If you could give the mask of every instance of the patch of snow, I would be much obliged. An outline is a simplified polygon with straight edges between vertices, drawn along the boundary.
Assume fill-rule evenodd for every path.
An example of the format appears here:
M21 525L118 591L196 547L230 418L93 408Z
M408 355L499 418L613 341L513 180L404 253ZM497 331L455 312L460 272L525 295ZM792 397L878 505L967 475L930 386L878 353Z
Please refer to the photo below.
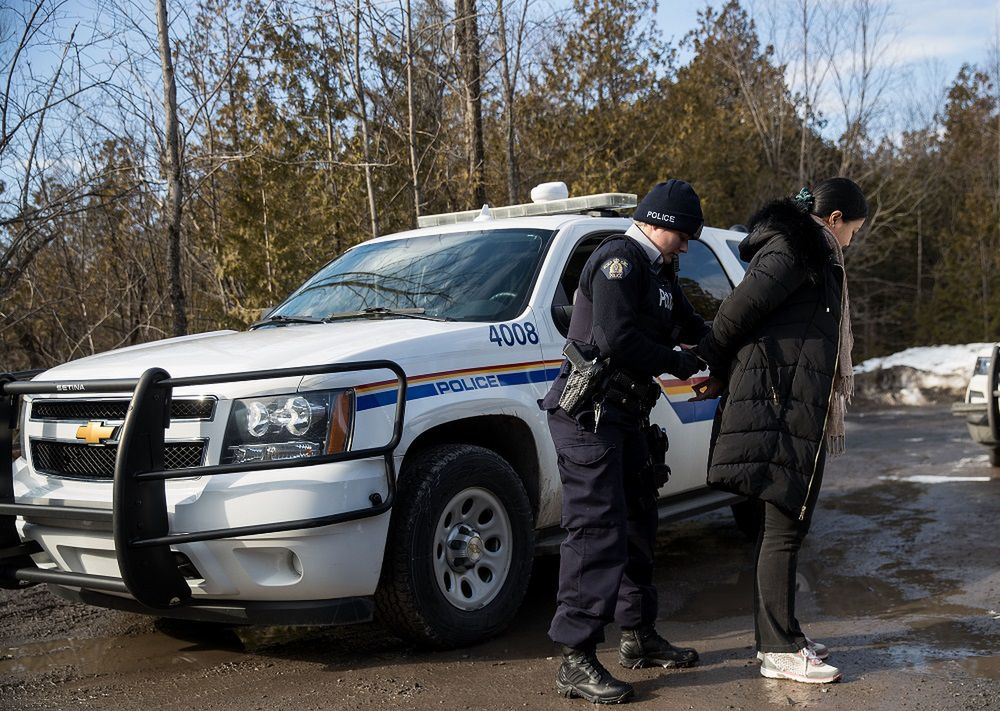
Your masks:
M978 456L970 457L964 457L958 460L955 465L955 469L968 466L978 466L988 462L988 455L983 454Z
M993 345L988 343L975 343L971 344L914 347L888 356L869 359L854 367L855 373L863 373L898 366L903 366L943 376L949 376L960 374L966 377L970 376L978 354L984 349Z
M888 356L869 359L855 366L857 390L862 397L889 404L916 406L924 405L933 400L941 401L942 395L961 396L969 383L977 357L985 350L992 348L992 343L974 343L969 344L914 347Z

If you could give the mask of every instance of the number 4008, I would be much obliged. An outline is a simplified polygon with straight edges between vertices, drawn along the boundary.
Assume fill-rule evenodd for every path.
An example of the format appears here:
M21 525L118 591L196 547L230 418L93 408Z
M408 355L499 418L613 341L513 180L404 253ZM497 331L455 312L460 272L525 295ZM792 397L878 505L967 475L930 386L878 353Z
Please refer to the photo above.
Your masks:
M539 344L539 337L535 325L531 322L525 322L523 325L519 323L494 325L489 326L489 341L495 343L498 347L531 344Z

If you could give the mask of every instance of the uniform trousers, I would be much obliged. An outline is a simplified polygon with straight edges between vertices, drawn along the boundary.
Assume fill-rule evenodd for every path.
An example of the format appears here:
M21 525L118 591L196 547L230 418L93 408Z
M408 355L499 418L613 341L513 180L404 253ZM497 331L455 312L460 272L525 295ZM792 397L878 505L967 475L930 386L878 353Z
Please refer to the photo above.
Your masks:
M594 433L592 413L584 413L573 419L560 408L549 411L548 421L558 457L558 466L562 483L562 525L567 534L560 548L560 565L557 607L548 635L555 642L580 649L604 641L604 627L613 620L625 630L653 624L657 616L657 596L652 577L655 540L658 522L655 485L639 475L649 457L639 418L609 407L604 410Z
M797 556L810 526L825 468L825 452L821 451L811 490L806 502L806 517L802 521L772 503L761 501L761 521L755 557L754 618L757 649L762 652L796 652L806 646L806 639L795 614Z

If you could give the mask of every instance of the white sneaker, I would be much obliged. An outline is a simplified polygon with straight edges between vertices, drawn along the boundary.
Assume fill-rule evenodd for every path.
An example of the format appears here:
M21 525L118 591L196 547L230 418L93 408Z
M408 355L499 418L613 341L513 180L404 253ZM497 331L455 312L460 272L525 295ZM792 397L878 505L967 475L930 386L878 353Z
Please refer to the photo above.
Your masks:
M817 658L824 660L828 658L830 654L829 649L826 645L814 641L806 637L806 646ZM757 661L763 661L763 653L758 651L757 654Z
M761 675L770 678L791 680L806 683L829 683L839 681L842 675L839 669L825 663L807 648L794 653L762 653Z

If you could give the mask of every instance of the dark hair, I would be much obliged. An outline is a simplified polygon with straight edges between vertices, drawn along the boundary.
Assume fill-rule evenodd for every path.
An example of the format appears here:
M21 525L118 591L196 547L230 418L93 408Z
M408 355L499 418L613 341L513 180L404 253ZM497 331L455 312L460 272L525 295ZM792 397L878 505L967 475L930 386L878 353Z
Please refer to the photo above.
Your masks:
M860 187L850 179L841 177L835 177L824 180L812 189L804 187L794 198L800 209L824 218L839 210L846 222L868 217L869 210L867 201Z

